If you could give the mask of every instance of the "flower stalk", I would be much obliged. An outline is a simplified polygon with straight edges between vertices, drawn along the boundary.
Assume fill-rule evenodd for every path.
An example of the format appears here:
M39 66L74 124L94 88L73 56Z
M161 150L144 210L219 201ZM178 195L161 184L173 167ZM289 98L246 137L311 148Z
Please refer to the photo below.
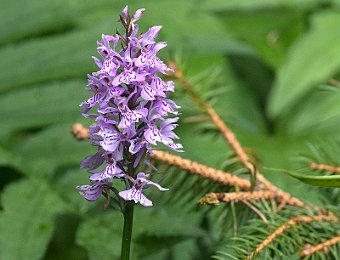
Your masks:
M124 223L122 239L121 256L121 260L129 260L130 258L130 251L132 234L133 224L133 216L135 203L133 202L127 201L129 202L125 202L125 206L123 214L124 216Z

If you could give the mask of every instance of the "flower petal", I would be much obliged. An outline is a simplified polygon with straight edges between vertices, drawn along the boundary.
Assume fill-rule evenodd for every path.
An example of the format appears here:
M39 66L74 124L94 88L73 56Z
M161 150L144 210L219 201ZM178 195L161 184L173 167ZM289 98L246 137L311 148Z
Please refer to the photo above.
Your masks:
M151 201L147 198L145 196L142 192L141 190L138 190L133 187L131 189L119 192L119 194L123 199L128 201L133 200L137 203L139 202L141 205L146 206L153 206L152 201Z
M157 91L148 86L146 86L142 89L141 94L142 98L145 100L155 100L155 96L159 93Z
M162 136L160 131L155 127L150 127L145 131L144 135L145 139L151 144L156 145L156 142L162 142Z
M103 156L103 150L99 150L96 154L88 156L82 160L81 165L80 163L80 168L83 169L87 168L85 169L93 170L99 167L105 160Z
M88 185L77 186L76 188L81 191L79 193L87 200L92 201L96 200L101 196L103 188L110 188L111 186L109 183L105 182L97 181L99 182L93 182L92 184Z

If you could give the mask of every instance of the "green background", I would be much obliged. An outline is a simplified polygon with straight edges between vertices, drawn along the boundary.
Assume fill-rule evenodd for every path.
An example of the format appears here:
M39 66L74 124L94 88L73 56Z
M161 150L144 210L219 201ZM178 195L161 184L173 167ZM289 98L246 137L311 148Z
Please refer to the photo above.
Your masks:
M265 166L289 169L303 169L306 165L300 160L302 155L327 163L339 164L340 110L339 74L340 70L340 1L302 0L248 0L240 1L228 0L150 0L140 1L86 0L0 0L0 189L1 193L0 232L0 260L33 259L119 259L122 218L119 213L103 209L104 198L92 204L84 200L73 187L88 183L88 173L79 170L80 161L95 150L86 142L77 142L70 133L71 124L81 122L88 126L92 121L81 118L79 104L90 96L86 90L86 74L96 70L90 56L96 55L96 40L100 39L102 33L113 34L119 26L118 15L127 3L131 12L144 6L146 10L140 21L140 28L144 33L152 25L164 25L158 39L169 43L160 55L166 61L175 60L201 96L214 106L220 115L231 127L247 150ZM184 177L166 177L180 173L170 169L162 171L166 179L161 185L171 188L166 194L150 189L147 195L155 202L152 210L137 206L132 254L134 259L209 259L232 232L228 227L224 233L215 223L228 209L220 207L207 216L204 207L196 210L196 203L206 190L191 188L198 178L189 177L180 185ZM182 156L216 168L225 168L230 171L230 149L198 108L178 85L174 98L182 107L180 125L177 131L185 150ZM339 195L328 190L308 186L280 173L266 171L265 175L276 185L298 197L318 205L328 205L339 210ZM207 192L218 188L211 184ZM244 214L241 207L237 214Z

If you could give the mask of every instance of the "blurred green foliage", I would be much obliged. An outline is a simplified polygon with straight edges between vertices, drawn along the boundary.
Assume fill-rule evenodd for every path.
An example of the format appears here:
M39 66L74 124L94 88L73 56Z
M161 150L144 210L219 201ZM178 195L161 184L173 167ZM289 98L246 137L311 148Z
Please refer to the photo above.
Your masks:
M85 0L0 0L0 122L0 183L1 193L0 232L0 260L36 259L113 259L119 256L122 225L122 218L119 213L103 209L104 199L94 203L87 202L73 189L76 185L88 183L87 173L79 171L79 162L94 150L88 143L76 141L70 134L70 127L75 122L92 123L81 118L79 103L90 95L85 91L86 74L95 69L90 56L96 55L96 41L102 33L113 34L118 26L117 19L121 9L128 3L131 11L145 6L146 11L140 21L142 32L152 25L164 25L159 38L170 46L161 52L162 58L175 60L194 85L197 92L211 102L223 119L230 125L244 146L249 147L262 164L277 168L294 169L305 166L293 159L302 154L309 154L322 159L323 154L312 153L309 144L319 144L332 155L339 155L340 145L329 146L340 141L340 72L340 2L335 0L291 0L287 1L257 0L234 1L216 0L147 0L143 1ZM192 188L189 184L196 185L197 177L186 177L185 186L177 189L184 177L168 179L164 182L172 189L165 194L150 189L149 196L156 201L153 209L137 208L132 253L134 259L209 259L227 238L237 233L230 208L220 207L207 213L206 209L196 209L197 200L203 191L200 187ZM226 165L230 149L209 125L199 121L200 110L178 86L175 99L182 107L181 125L177 131L185 148L183 156L213 167L222 168ZM304 200L320 205L328 205L339 212L339 198L334 191L304 185L286 175L265 171L266 177L279 187ZM247 223L245 207L237 206L238 224ZM203 182L212 192L219 187ZM216 223L222 219L226 222L222 230ZM165 176L179 174L170 169ZM331 162L340 165L340 159L336 158ZM169 196L177 199L169 203Z

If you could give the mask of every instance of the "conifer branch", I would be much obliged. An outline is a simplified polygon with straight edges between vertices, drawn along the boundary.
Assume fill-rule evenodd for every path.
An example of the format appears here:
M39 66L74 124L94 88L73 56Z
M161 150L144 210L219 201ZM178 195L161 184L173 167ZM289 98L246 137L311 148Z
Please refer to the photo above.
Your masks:
M329 247L336 244L336 243L340 243L340 236L336 236L324 242L314 246L311 246L305 249L301 252L300 257L304 257L315 253L321 250L325 250Z
M206 111L209 115L211 120L217 127L223 136L224 138L229 144L239 158L242 164L249 170L252 175L255 175L255 170L254 166L251 162L250 159L233 132L232 131L221 119L214 109L210 106L207 103L206 107Z
M316 162L312 162L308 164L308 166L310 169L317 170L324 170L335 173L340 173L340 167L331 165L315 163Z
M260 243L252 253L248 255L246 259L251 259L257 255L260 252L268 245L274 241L278 236L282 234L288 229L300 223L321 222L327 221L328 222L337 222L338 220L334 215L330 214L331 215L320 214L319 215L311 216L296 216L290 219L289 221L282 225Z
M254 191L250 192L241 192L219 193L210 193L204 196L199 202L199 203L204 204L218 204L222 202L226 203L243 201L245 200L256 201L264 199L267 200L280 200L280 198L275 195L272 191Z
M305 208L311 208L310 206L303 202L299 199L292 196L290 194L279 189L268 181L259 171L255 169L249 157L234 134L231 130L221 119L218 115L213 108L207 105L207 111L210 116L212 121L219 129L222 134L226 140L231 146L234 151L240 159L242 164L247 168L248 168L251 174L256 176L256 179L264 185L266 189L272 191L272 196L280 198L280 201L286 204L292 205Z
M239 142L230 128L223 122L219 116L212 107L196 94L192 85L185 77L182 71L177 68L174 62L169 62L169 67L176 71L171 75L179 80L183 88L190 96L204 111L208 113L210 119L218 128L225 139L229 144L239 158L241 162L250 172L253 176L255 173L255 169L248 156Z
M281 202L299 207L302 207L307 209L311 209L311 207L299 199L291 196L290 194L281 190L268 181L258 170L256 170L249 157L240 143L233 132L224 122L219 116L213 108L197 95L192 85L185 77L182 71L176 68L176 63L171 62L167 65L175 71L171 76L177 78L180 82L185 91L187 91L193 100L206 112L207 112L211 120L217 127L227 142L231 147L242 163L257 180L263 184L265 188L273 192L273 193L281 198Z
M158 150L154 150L152 157L158 161L159 161L186 171L192 174L198 175L206 179L209 179L223 185L237 187L243 190L249 190L251 186L250 181L241 178L226 172L197 163L188 159L184 159L179 156L173 155L163 151Z
M291 198L285 201L286 197L282 197L282 193L276 193L271 190L259 190L261 191L241 192L219 193L210 193L206 195L201 199L200 198L199 203L204 204L218 204L222 202L226 203L244 201L256 201L264 199L265 200L273 200L280 203L280 205L285 205L298 206L306 208L306 205L301 205L297 203L299 203L295 198L291 197Z
M219 193L210 193L206 195L201 199L199 201L200 204L218 204L221 202L227 203L234 202L241 202L243 203L256 213L264 222L269 222L266 218L258 209L251 205L248 201L255 201L263 199L275 199L272 192L270 191L255 191L251 192L241 192Z

